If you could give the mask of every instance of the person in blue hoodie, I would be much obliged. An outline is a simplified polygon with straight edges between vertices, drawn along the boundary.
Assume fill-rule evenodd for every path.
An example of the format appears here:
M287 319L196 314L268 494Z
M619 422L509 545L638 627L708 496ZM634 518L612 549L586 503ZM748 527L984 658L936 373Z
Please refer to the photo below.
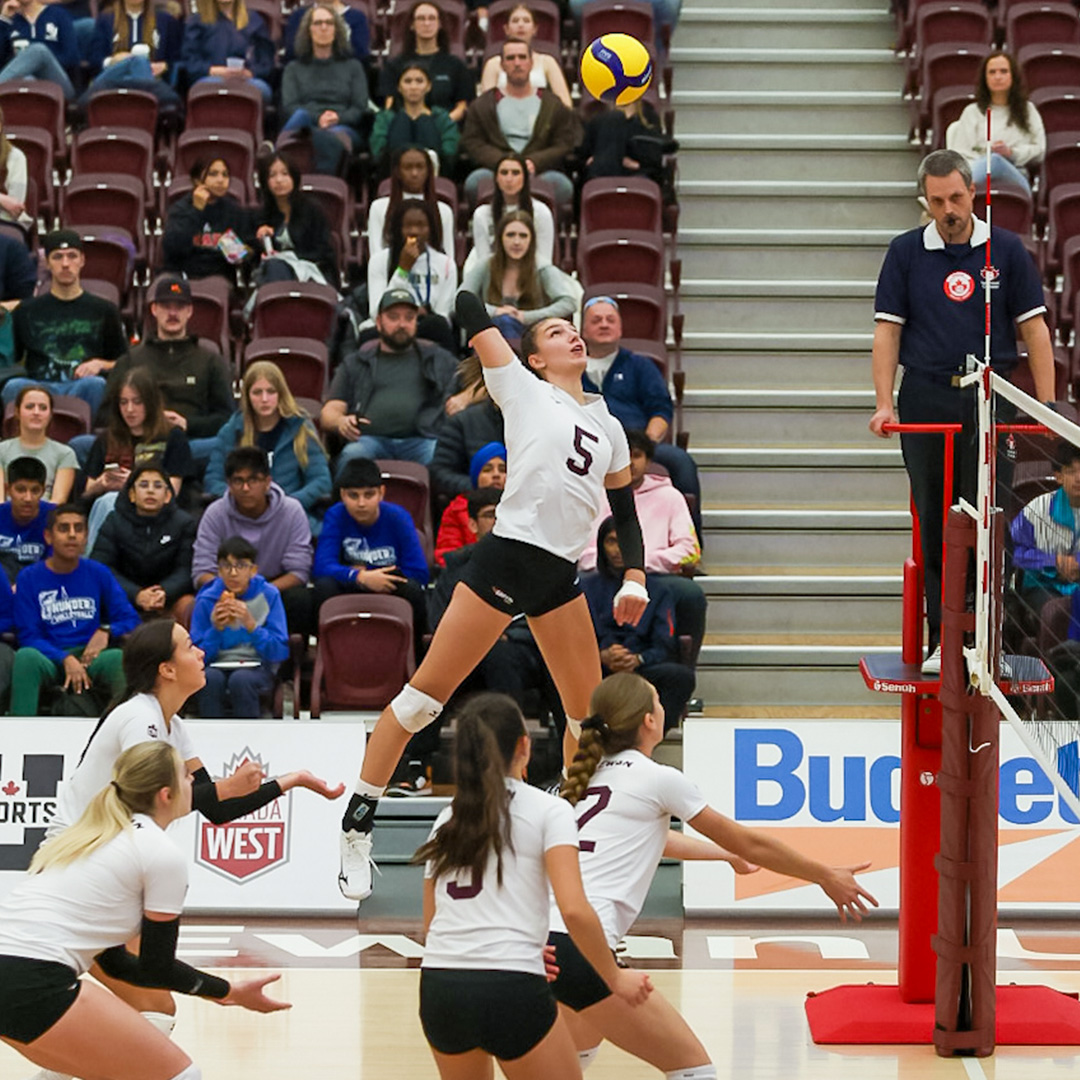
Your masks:
M191 627L192 641L205 652L206 684L196 697L203 718L260 718L260 696L274 688L279 664L289 655L289 636L280 591L258 573L255 547L242 537L232 536L218 547L218 576L202 588L196 598Z
M50 552L44 536L48 515L55 505L43 499L47 478L46 464L35 458L21 457L15 459L8 465L5 478L8 500L0 504L0 564L9 582L14 585L17 576L24 567L45 558Z
M399 596L407 600L413 608L414 633L417 643L426 631L426 589L429 579L429 569L413 519L404 508L384 501L385 487L380 469L373 459L353 458L342 465L337 478L337 488L340 500L327 510L315 552L313 571L316 610L328 597L350 592L372 592Z
M163 8L157 8L151 0L124 0L100 14L96 19L89 49L89 68L94 77L87 96L98 90L126 87L150 92L164 105L176 108L182 102L170 82L175 79L181 55L183 32L182 24ZM123 17L117 18L117 10L122 10Z
M55 508L49 515L44 539L54 550L46 559L28 566L19 575L15 606L15 622L19 642L12 673L11 716L37 716L41 687L55 684L77 695L93 690L106 692L112 698L124 690L121 648L109 648L110 639L123 637L140 625L140 618L108 568L83 556L87 541L87 517L78 506L67 504Z
M275 65L275 48L264 20L257 12L249 11L244 0L197 0L197 14L189 15L185 22L182 49L182 59L186 75L192 82L210 80L216 82L241 80L259 88L267 105L272 101L272 92L269 82Z
M74 82L79 66L79 54L73 19L62 4L44 4L37 0L16 0L13 12L6 3L0 18L0 82L24 78L41 79L58 84L69 101L75 98Z

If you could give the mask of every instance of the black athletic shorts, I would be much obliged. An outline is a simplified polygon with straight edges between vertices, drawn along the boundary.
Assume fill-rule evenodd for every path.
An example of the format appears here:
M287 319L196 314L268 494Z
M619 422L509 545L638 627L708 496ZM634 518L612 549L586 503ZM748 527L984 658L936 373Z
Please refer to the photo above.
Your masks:
M559 975L550 986L557 1001L578 1012L610 996L612 991L576 946L568 933L551 931L547 943L555 947L556 963L559 968Z
M532 1050L548 1033L557 1019L557 1005L544 976L512 971L421 968L420 1017L427 1042L439 1053L453 1055L480 1049L503 1061L515 1060Z
M70 966L56 962L3 955L0 959L0 1036L26 1044L32 1043L51 1028L75 1002L81 987L77 974Z
M461 580L478 596L491 606L510 615L541 616L573 600L581 593L576 564L534 545L490 534L477 542L471 554Z

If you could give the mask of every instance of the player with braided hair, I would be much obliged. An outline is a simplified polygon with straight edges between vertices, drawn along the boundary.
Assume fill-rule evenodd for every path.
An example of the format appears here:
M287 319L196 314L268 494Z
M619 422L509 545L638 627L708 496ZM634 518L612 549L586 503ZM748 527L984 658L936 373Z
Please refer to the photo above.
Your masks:
M578 747L560 794L576 807L582 877L588 899L602 921L609 946L612 950L638 917L660 857L726 860L741 874L760 866L818 884L836 905L842 921L859 919L876 900L858 884L854 874L870 866L830 867L804 856L763 832L743 827L709 807L699 789L677 769L654 762L651 755L664 736L664 712L654 688L640 676L626 672L609 675L594 690ZM618 1002L569 938L556 908L552 908L549 944L554 946L559 974L552 986L585 1068L605 1038L678 1080L714 1080L717 1074L705 1050L681 1015L658 992L632 1011ZM668 831L669 818L675 815L709 839L703 841Z

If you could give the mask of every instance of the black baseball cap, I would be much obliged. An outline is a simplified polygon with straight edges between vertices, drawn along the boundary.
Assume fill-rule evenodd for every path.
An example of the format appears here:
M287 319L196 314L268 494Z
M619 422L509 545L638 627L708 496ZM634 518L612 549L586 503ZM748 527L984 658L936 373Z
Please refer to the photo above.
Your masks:
M390 289L383 293L378 306L378 313L382 314L391 307L404 304L418 309L419 305L411 292L405 289L396 288Z
M192 303L192 295L189 282L185 277L175 274L164 274L157 279L154 286L152 302L156 303L173 302L188 304Z
M80 234L72 229L58 229L50 232L44 237L43 246L47 256L57 250L69 249L82 250L83 246Z

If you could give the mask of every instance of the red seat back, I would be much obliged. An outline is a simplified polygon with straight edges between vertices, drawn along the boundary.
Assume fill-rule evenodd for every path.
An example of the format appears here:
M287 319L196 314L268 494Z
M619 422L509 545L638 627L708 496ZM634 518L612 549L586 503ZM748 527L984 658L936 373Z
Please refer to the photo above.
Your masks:
M593 230L624 228L658 232L662 229L663 203L660 186L649 178L598 178L587 181L582 190L579 229L582 234Z
M127 88L116 88L92 92L87 105L87 117L91 128L109 127L124 128L138 128L152 135L156 134L159 109L158 99L152 94L146 91Z
M332 287L309 282L273 282L259 288L253 314L253 338L280 337L303 337L323 341L328 338L336 316L337 294Z
M578 239L577 268L580 282L586 288L594 282L621 280L662 287L664 276L664 251L662 234L656 232L628 229L589 231Z
M429 563L433 560L434 534L431 509L430 479L427 467L414 462L377 458L376 463L380 468L386 489L385 499L409 511L419 534L422 548Z
M323 342L305 338L285 337L256 338L247 345L244 354L241 374L254 362L262 360L272 361L280 368L294 397L322 400L326 393L328 362L327 347Z

